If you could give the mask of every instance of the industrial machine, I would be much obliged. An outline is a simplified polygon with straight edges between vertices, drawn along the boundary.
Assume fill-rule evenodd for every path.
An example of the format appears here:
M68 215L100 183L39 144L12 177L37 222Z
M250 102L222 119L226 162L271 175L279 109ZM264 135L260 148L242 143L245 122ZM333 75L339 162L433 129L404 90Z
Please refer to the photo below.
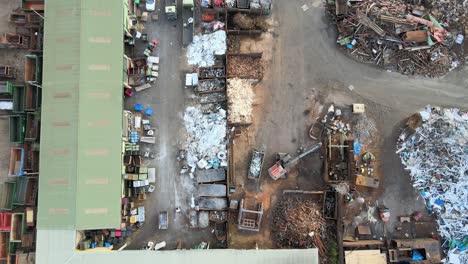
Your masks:
M290 168L296 164L300 160L310 154L318 150L319 150L323 143L319 143L314 145L300 154L300 155L295 158L293 158L288 154L290 153L277 153L277 161L273 166L268 169L268 172L270 176L273 180L276 180L280 178L284 178Z

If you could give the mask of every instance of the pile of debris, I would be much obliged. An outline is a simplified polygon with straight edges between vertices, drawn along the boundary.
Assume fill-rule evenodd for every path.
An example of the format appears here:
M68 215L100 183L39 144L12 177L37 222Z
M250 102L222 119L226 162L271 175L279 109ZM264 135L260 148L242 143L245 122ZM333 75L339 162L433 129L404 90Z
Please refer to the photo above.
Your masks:
M252 156L253 154L249 168L249 177L251 173L253 178L259 178L260 176L261 171L263 162L264 154L265 156L264 152L262 152L254 150Z
M214 113L204 114L198 107L187 107L184 116L185 127L187 132L187 137L185 146L187 165L191 167L193 172L197 166L201 169L218 168L227 166L226 157L226 110L220 109Z
M258 19L260 18L250 16L246 14L240 13L236 13L232 18L234 27L232 29L248 30L252 30L256 29L261 30L267 30L268 26L268 24L262 19Z
M197 92L200 93L207 93L211 92L224 91L226 87L226 82L224 78L215 78L217 79L200 80L197 87Z
M244 79L233 78L235 79L228 79L227 93L228 105L228 113L229 111L228 122L231 124L248 124L252 123L252 112L253 108L252 106L254 99L255 95L252 89L252 81Z
M342 118L342 113L341 109L337 108L332 104L331 104L328 109L327 114L326 113L321 121L324 127L324 131L328 134L344 134L342 135L347 136L349 135L351 131L351 127L349 123L345 122Z
M246 30L251 30L256 28L256 24L255 19L245 14L241 13L236 13L233 17L234 26L235 24L239 29Z
M197 65L202 67L213 66L215 63L215 55L224 55L226 51L226 33L223 29L210 34L200 35L194 36L193 41L188 47L187 54L188 64L193 65Z
M225 71L224 67L218 67L214 68L210 67L211 68L199 68L199 78L213 78L224 77L225 75Z
M250 79L261 80L263 77L264 69L261 60L261 56L234 55L228 56L227 68L228 76L231 77L247 78Z
M448 255L457 258L468 258L466 250L466 242L468 238L468 183L467 179L468 173L468 111L427 106L415 116L422 120L405 129L399 139L397 152L401 157L402 162L410 172L413 182L413 186L419 190L429 210L435 212L438 216L438 229L440 234L448 243L450 250ZM449 263L456 263L455 259ZM459 263L467 263L462 261Z
M228 53L239 53L240 51L240 37L236 35L228 35L227 46L228 49Z
M280 200L273 213L274 217L274 239L278 246L282 248L306 248L315 247L324 253L326 251L321 238L325 231L325 222L322 215L322 210L316 201L302 197L294 196L287 196Z
M364 113L354 117L352 121L352 125L353 131L352 129L353 138L359 142L367 145L372 143L372 142L377 140L378 132L376 125L374 121L374 120L369 117Z
M378 65L390 71L394 71L409 75L422 75L432 77L441 76L463 64L464 60L463 52L464 28L467 24L466 15L466 9L461 2L456 0L438 1L430 1L433 5L422 5L420 1L411 1L409 5L406 1L392 0L367 0L365 1L350 1L347 8L342 7L328 12L336 17L339 36L337 42L352 56L362 61ZM342 12L341 17L335 14Z

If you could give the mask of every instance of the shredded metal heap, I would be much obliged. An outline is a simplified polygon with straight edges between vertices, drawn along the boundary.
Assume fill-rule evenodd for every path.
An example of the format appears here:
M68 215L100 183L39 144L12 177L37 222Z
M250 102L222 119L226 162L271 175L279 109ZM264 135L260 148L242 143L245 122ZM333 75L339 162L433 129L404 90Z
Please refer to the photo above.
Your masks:
M187 163L190 167L194 168L198 165L199 168L207 168L221 166L225 166L225 155L218 155L221 153L226 153L226 112L222 109L215 113L203 114L199 108L193 107L187 107L184 116L185 126L187 133L186 147L185 148L187 152ZM200 165L200 161L208 164Z
M410 172L413 182L413 186L420 191L426 202L427 207L438 215L438 229L441 236L449 242L450 246L449 255L450 263L456 263L454 258L458 258L463 263L468 260L467 252L462 246L468 238L468 112L458 109L445 109L428 106L419 113L423 123L413 131L412 135L408 135L407 128L402 134L398 143L398 147L402 162Z

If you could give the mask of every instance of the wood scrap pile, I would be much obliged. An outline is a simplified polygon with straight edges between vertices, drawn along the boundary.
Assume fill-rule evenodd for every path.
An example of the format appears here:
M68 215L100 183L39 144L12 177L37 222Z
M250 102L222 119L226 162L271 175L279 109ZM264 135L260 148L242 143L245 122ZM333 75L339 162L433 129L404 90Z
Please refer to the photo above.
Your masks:
M261 80L263 78L263 74L264 70L261 61L261 57L242 56L233 55L229 56L227 65L228 77L237 77L241 78Z
M235 29L244 30L267 30L268 26L264 19L256 17L254 17L241 13L236 13L232 18L233 24Z
M240 29L245 30L251 30L256 28L255 20L249 16L245 14L240 13L236 13L233 17L233 21L236 26Z
M239 53L240 51L240 39L238 35L228 35L227 46L228 44L228 53Z
M252 123L252 106L255 95L252 89L252 81L238 78L228 80L227 92L228 104L228 122L232 124L248 124Z
M321 255L326 255L326 248L322 240L322 236L325 231L325 220L323 219L321 206L316 201L302 197L292 196L287 196L282 199L274 210L274 225L273 229L274 235L274 239L277 245L282 248L307 248L314 247L318 248Z

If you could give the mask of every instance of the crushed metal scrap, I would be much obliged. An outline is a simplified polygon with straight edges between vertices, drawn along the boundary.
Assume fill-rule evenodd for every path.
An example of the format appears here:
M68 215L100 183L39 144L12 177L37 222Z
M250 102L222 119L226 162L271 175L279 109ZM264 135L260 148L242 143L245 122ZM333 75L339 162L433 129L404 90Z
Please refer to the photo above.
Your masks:
M441 237L446 241L445 247L449 249L448 254L451 263L457 263L456 258L464 264L468 257L466 246L468 239L468 182L466 181L468 174L468 112L458 109L448 109L428 106L408 119L407 126L400 136L397 146L402 162L410 172L414 187L419 190L426 203L427 208L438 216L438 231Z
M468 24L466 17L466 8L462 2L457 0L439 1L434 1L430 4L423 5L421 1L373 0L349 1L347 8L331 3L326 10L337 22L338 38L337 42L353 57L366 63L375 64L389 71L399 72L408 75L422 75L432 77L441 76L464 64L464 51L463 47L464 35L464 29Z

